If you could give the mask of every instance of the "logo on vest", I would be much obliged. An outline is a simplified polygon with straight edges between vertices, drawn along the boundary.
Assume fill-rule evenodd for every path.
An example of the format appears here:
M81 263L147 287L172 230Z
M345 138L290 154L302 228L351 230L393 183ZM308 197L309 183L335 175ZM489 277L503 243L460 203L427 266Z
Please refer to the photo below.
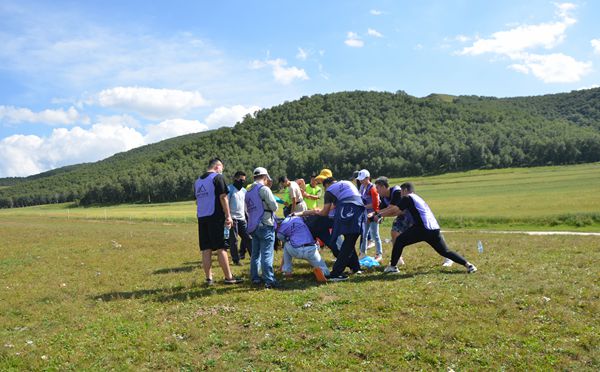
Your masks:
M354 209L351 207L347 208L347 206L343 206L340 214L342 219L349 219L353 217L355 213ZM346 210L348 210L349 208L349 211ZM346 214L345 212L346 211Z

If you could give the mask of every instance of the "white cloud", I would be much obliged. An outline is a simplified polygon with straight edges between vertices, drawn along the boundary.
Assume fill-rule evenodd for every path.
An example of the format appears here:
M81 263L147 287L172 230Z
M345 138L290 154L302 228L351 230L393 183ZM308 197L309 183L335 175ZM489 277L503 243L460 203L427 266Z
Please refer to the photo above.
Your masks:
M158 89L143 87L117 87L101 91L97 96L95 102L101 106L121 109L129 111L134 111L147 118L154 119L158 119L185 113L194 108L207 105L207 102L198 91L187 91L168 89Z
M296 58L303 61L307 60L307 59L309 55L308 51L304 50L304 49L299 47L298 50L298 54L297 52Z
M277 82L286 85L291 84L295 80L308 80L309 78L305 70L293 66L291 67L284 67L287 65L287 61L278 57L277 59L262 61L255 60L250 63L251 68L256 69L260 69L268 66L272 67L273 76Z
M95 161L105 158L118 152L126 151L144 144L144 137L134 129L122 125L97 123L88 130L79 127L54 129L50 135L46 137L17 135L10 136L0 141L0 177L19 176L25 176L42 172L54 168L76 163Z
M374 29L368 28L368 30L367 34L370 36L376 37L380 38L384 36L381 33Z
M50 125L71 125L77 123L87 124L90 120L86 116L82 116L73 106L66 110L62 109L53 110L48 109L38 112L34 112L27 108L19 108L11 106L4 106L0 105L0 121L5 121L16 124L25 122L32 123L40 123Z
M593 48L595 54L600 54L600 39L592 39L591 42L590 42Z
M465 43L471 40L471 38L465 35L457 35L454 39L462 43Z
M506 31L494 32L490 38L478 38L469 46L463 48L458 54L475 56L489 53L505 57L514 62L507 67L520 73L531 74L546 83L569 83L578 81L585 75L592 71L592 63L578 61L574 58L563 53L541 54L528 52L528 50L536 48L553 49L565 40L567 28L578 21L569 14L577 6L571 3L555 4L558 21L531 25L520 25Z
M145 128L147 133L144 137L145 143L154 143L166 139L187 134L201 132L209 129L206 125L196 120L174 119L169 119L155 125L150 125Z
M511 68L518 72L527 73L531 72L536 77L546 83L570 83L579 81L585 75L592 71L592 62L580 62L569 56L559 53L555 53L547 55L525 54L520 57L521 63L512 65Z
M261 108L257 106L253 106L247 107L240 105L236 105L231 107L220 107L215 109L206 119L207 125L211 128L216 128L224 126L228 126L230 127L234 125L238 122L242 120L245 115L249 114L253 114Z
M351 47L359 48L364 46L364 43L355 32L348 32L347 35L347 39L345 40L345 44Z
M370 10L370 14L376 16L382 15L383 13L384 12L375 9L371 9L373 10Z

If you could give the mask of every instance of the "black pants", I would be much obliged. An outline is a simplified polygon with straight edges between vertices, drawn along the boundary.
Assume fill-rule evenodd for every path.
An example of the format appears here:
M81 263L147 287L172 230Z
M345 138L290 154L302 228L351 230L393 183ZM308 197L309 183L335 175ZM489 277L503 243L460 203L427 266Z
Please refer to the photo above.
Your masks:
M304 220L314 238L318 238L328 246L331 250L335 258L338 258L339 250L335 242L331 242L331 235L330 230L333 226L333 220L326 216L307 216Z
M425 241L439 254L444 257L448 258L457 263L462 265L466 265L466 260L456 252L450 251L439 229L435 230L428 230L423 227L413 225L408 229L397 237L393 248L390 265L396 266L400 257L401 257L404 247L418 242Z
M240 258L244 259L247 251L249 258L251 255L251 237L247 231L247 224L245 220L241 220L233 219L233 225L230 231L229 245L230 249L230 253L232 257L232 261L235 263L239 262ZM238 251L237 239L238 235L241 239L239 247L239 254Z
M357 240L360 235L359 233L355 234L344 234L344 241L342 245L341 249L334 264L331 272L331 276L338 276L343 273L343 272L346 267L350 268L354 272L360 270L360 265L358 257L355 246Z

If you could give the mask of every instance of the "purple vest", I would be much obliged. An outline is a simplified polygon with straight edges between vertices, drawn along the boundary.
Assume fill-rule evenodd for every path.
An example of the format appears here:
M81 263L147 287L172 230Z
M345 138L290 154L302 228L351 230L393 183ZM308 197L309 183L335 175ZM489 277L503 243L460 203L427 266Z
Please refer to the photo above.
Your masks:
M312 235L308 227L305 223L302 217L295 216L291 216L286 218L281 222L279 227L278 232L286 237L293 247L297 248L306 245L315 243L315 240Z
M256 230L265 211L263 204L262 198L260 196L259 192L263 185L261 184L257 184L251 188L251 190L246 193L245 198L245 202L247 210L248 218L248 222L247 229L248 233L252 233Z
M217 172L210 173L205 179L198 178L195 183L195 193L197 204L197 217L205 217L210 216L214 213L215 205L215 194L214 179L217 175Z
M366 187L362 184L360 190L362 200L365 205L370 204L372 204L372 197L370 191L375 186L371 183L369 183ZM371 208L368 208L367 211L369 213L375 211Z
M439 225L431 210L427 204L422 198L415 194L413 192L407 196L411 197L414 202L416 208L423 222L425 228L429 230L435 230L440 229Z
M347 181L340 181L333 184L326 189L330 192L335 196L339 202L345 199L356 196L360 197L360 194L356 188L351 182Z

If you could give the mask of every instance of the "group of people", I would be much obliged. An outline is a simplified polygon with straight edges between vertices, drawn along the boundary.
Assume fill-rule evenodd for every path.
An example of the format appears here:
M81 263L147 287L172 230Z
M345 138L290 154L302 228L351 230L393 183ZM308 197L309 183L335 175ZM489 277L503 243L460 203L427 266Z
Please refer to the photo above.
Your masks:
M286 176L279 177L279 184L285 188L281 199L271 192L273 181L265 167L257 167L252 174L253 182L245 187L246 175L243 171L235 172L232 184L227 185L222 174L224 166L219 158L209 160L206 172L197 179L194 186L197 208L199 243L207 285L213 283L211 264L212 252L216 253L225 277L224 284L237 284L243 280L232 275L227 253L229 248L234 265L239 265L246 255L250 255L250 277L254 285L264 285L266 289L279 287L273 266L275 240L279 239L283 244L282 273L287 276L291 275L293 258L304 259L311 263L317 282L348 280L347 267L353 275L361 273L360 258L366 256L370 236L376 248L375 261L383 260L382 244L379 232L379 223L386 217L395 217L391 233L393 248L390 261L383 271L384 274L399 273L398 265L403 265L402 252L406 246L422 241L426 242L445 258L444 266L449 266L454 262L465 266L468 273L476 272L476 267L446 245L438 223L426 202L416 194L413 184L407 182L399 186L390 186L387 177L379 177L372 183L369 171L365 169L355 172L352 181L336 180L329 169L324 169L318 174L312 174L308 185L301 179L292 181ZM320 253L321 245L329 247L336 259L330 271ZM284 218L277 218L278 204L284 204ZM324 191L324 204L320 209L317 203ZM359 255L355 249L360 237Z

